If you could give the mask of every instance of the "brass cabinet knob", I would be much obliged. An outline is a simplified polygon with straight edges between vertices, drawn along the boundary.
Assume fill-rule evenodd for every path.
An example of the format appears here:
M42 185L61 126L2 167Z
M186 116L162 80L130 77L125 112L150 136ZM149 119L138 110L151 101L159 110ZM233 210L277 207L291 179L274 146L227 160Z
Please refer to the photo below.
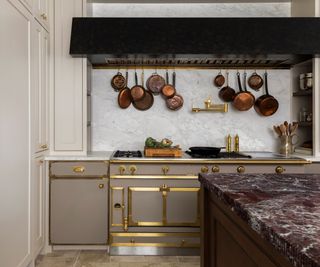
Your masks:
M45 20L47 20L47 14L46 13L42 13L40 16Z
M135 240L132 238L130 241L130 243L135 243Z
M137 167L135 165L131 165L129 168L129 170L132 176L133 175L134 175L137 170Z
M285 170L282 166L278 166L275 168L275 172L278 174L282 174Z
M119 166L118 170L119 169L120 176L121 175L123 175L126 170L126 167L124 165L120 165L122 166Z
M115 209L121 209L122 207L123 206L119 203L115 203L114 206Z
M219 166L216 165L212 167L212 172L215 173L220 172L220 170Z
M182 241L181 239L181 245L180 243L181 247L185 246L186 242L187 241L183 239Z
M163 166L162 169L163 174L166 175L169 171L169 167L167 166Z
M74 166L73 168L73 172L78 173L84 173L85 171L85 167L83 166Z
M244 166L241 166L237 167L237 172L240 173L244 173L245 171L245 167Z
M104 184L100 184L98 185L99 189L103 189L104 188Z
M203 166L202 168L201 166L201 173L208 173L209 169L207 166Z

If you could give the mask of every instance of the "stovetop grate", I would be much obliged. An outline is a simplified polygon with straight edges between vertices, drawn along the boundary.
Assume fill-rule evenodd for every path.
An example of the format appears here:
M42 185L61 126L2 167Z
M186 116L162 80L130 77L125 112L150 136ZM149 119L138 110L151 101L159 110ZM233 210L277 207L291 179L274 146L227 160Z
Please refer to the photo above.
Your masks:
M141 151L140 150L132 151L124 151L118 150L114 153L113 157L117 157L117 158L121 157L128 158L137 158L135 157L141 158L143 156Z

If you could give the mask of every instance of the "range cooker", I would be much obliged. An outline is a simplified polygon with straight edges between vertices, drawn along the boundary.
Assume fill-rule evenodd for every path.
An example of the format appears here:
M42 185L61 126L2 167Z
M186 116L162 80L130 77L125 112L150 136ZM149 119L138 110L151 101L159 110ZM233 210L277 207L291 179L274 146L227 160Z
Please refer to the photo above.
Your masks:
M223 158L227 159L227 158L231 159L240 158L252 158L252 156L241 153L235 152L221 152L218 154L206 154L206 155L194 153L190 151L188 151L184 152L192 158ZM114 158L141 158L143 157L143 153L139 150L118 150L114 152L113 157Z

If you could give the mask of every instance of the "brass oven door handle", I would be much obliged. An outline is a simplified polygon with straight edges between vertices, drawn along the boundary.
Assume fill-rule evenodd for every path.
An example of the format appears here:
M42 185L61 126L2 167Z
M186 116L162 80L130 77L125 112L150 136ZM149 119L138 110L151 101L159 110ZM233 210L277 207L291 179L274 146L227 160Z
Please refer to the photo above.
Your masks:
M73 172L78 173L84 173L85 171L85 167L83 166L74 166L73 168Z

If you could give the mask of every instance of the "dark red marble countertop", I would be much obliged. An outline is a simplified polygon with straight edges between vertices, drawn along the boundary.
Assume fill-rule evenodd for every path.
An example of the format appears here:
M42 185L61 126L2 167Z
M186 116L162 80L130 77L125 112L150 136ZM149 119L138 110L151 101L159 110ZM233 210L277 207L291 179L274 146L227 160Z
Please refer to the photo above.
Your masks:
M279 175L275 174L222 174L202 175L198 176L201 184L212 192L227 205L264 239L270 243L295 266L300 267L320 267L320 174L283 174Z

